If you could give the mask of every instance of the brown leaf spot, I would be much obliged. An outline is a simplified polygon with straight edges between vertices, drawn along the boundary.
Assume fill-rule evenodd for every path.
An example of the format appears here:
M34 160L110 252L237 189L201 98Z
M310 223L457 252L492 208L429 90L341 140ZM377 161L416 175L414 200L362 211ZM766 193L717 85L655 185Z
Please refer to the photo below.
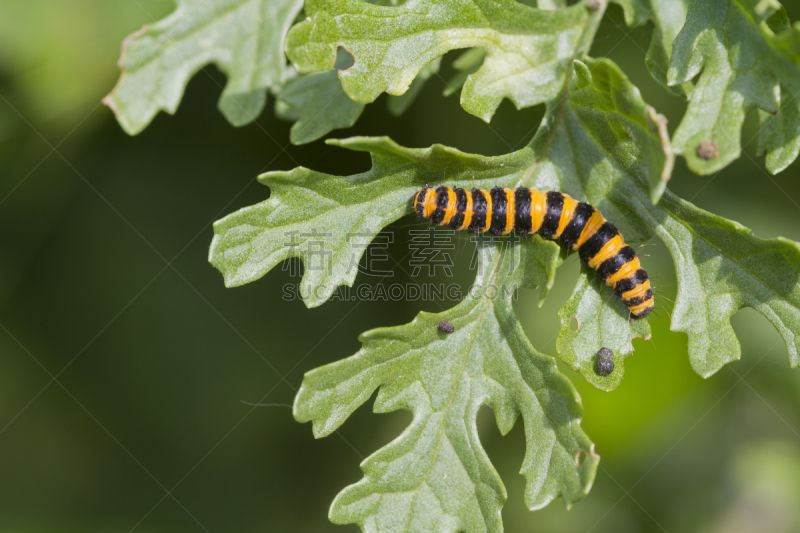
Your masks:
M708 141L703 141L698 144L696 151L697 156L702 159L707 160L711 160L719 155L719 150L715 142L710 140Z

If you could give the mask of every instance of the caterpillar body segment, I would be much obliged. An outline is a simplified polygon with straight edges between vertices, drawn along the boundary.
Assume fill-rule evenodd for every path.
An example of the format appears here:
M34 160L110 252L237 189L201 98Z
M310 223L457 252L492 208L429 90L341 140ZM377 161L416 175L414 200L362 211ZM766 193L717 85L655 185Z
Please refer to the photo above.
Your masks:
M416 214L436 224L446 225L455 230L503 235L513 232L522 235L537 233L544 238L555 240L569 249L577 251L581 260L594 269L601 280L613 288L633 317L646 317L654 310L654 296L647 273L642 269L635 251L625 243L617 228L590 205L555 191L542 191L522 187L513 189L495 187L488 191L480 189L467 190L442 186L435 189L427 186L414 194L413 205Z

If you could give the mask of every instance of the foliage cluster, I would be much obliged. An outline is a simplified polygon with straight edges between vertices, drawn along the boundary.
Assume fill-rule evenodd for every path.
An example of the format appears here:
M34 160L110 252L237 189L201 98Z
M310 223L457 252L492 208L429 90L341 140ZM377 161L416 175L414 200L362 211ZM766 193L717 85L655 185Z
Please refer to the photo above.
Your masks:
M730 317L746 306L764 314L786 341L792 367L800 366L800 247L786 239L761 240L743 226L700 209L666 189L677 155L699 174L715 174L741 155L741 130L746 113L758 109L760 149L770 173L782 172L800 153L800 26L792 26L777 0L617 0L630 27L651 23L654 31L645 62L655 80L690 103L672 136L664 120L612 60L588 56L608 1L584 0L570 5L564 0L178 0L173 14L131 36L124 46L121 81L106 101L128 133L141 132L159 111L175 112L190 76L212 62L229 76L218 107L234 126L254 121L273 94L276 114L293 122L291 142L307 143L355 123L365 106L387 92L390 111L404 113L427 80L438 75L444 53L466 49L454 63L459 75L448 83L448 94L459 91L462 109L488 122L506 97L519 108L546 104L546 113L531 143L514 153L492 157L468 154L439 144L426 149L403 148L387 138L352 138L327 142L372 156L372 169L352 176L332 176L304 168L264 174L258 179L272 191L268 199L217 221L209 258L230 287L255 281L287 258L310 259L302 236L315 227L329 232L330 269L305 271L301 286L308 307L322 305L340 285L354 284L347 235L373 235L410 212L409 199L421 185L532 187L559 190L597 206L633 243L659 237L673 258L679 285L670 328L687 334L692 368L706 378L741 355ZM312 421L316 437L332 434L377 388L376 413L408 408L414 415L412 424L394 441L363 462L364 479L340 493L329 512L334 523L357 523L366 530L500 531L505 488L481 446L475 424L478 408L489 405L503 434L522 416L527 448L521 471L526 478L525 502L533 510L561 495L568 507L589 492L600 459L580 425L582 407L575 389L550 356L537 352L522 332L509 298L487 299L478 291L444 314L421 313L411 324L365 332L362 349L351 357L307 373L293 407L297 420ZM612 390L620 383L634 337L650 337L647 320L631 322L623 305L585 270L562 311L557 347L560 359L599 389ZM538 288L543 299L563 258L555 244L534 237L511 248L489 241L478 242L480 264L476 287ZM616 371L607 377L593 372L594 355L602 346L614 350ZM434 327L444 317L455 325L455 334L443 334ZM350 68L335 69L342 49L353 57ZM289 232L298 232L300 240L286 243Z

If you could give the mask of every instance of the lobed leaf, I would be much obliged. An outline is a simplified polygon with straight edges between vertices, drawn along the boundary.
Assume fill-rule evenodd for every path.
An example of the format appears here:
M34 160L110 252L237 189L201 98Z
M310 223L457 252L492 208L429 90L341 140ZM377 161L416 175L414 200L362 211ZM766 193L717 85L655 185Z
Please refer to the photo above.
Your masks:
M354 150L371 152L373 166L371 170L354 176L331 176L300 167L290 172L270 172L258 179L272 190L269 200L240 210L214 223L215 235L208 260L224 274L226 286L238 286L260 278L280 262L291 257L301 258L306 266L300 288L305 302L310 307L318 306L328 299L339 285L352 286L364 248L355 244L354 239L371 241L385 226L409 213L412 195L425 184L439 182L445 174L451 183L468 187L491 187L502 177L525 170L525 152L490 158L462 153L454 149L437 145L427 149L406 149L387 138L354 138L329 143Z
M104 101L115 113L120 124L130 134L140 133L161 109L172 114L176 111L190 78L207 64L213 63L230 78L218 104L220 109L232 125L240 126L254 121L263 110L269 89L277 94L276 112L280 117L299 121L292 129L290 137L292 144L304 144L320 138L335 129L351 127L363 111L363 105L352 101L343 92L335 71L297 76L287 65L282 45L290 26L303 6L303 0L174 0L178 6L170 16L133 34L126 39L119 63L123 73L116 87ZM422 70L413 85L414 93L390 101L390 111L399 115L411 104L427 78L438 70L439 60Z
M481 445L475 422L481 405L492 407L500 433L508 433L520 414L524 421L527 450L521 470L526 479L525 501L530 509L542 507L555 497L562 496L568 507L587 493L594 478L599 457L579 425L582 410L574 387L558 370L553 359L534 351L513 314L510 295L518 287L533 287L547 283L547 264L554 268L559 256L558 246L537 239L515 248L496 243L479 243L480 271L471 294L454 308L439 314L422 313L409 325L370 331L362 335L363 348L352 357L307 373L293 407L298 422L312 421L317 438L331 433L379 387L374 410L382 413L406 408L414 413L413 422L398 438L361 463L366 477L337 496L329 513L333 523L357 523L366 531L502 531L501 508L506 498L506 490ZM447 336L435 327L443 318L455 325L455 332ZM541 258L534 258L531 247L536 248ZM491 297L493 287L502 295Z
M292 71L291 75L285 83L273 89L276 94L275 113L282 119L295 122L290 132L290 141L296 145L308 143L321 138L336 129L348 128L354 125L364 110L365 104L354 102L344 92L336 70L302 74ZM402 115L415 100L431 76L438 74L441 61L437 59L425 67L413 81L409 91L402 95L389 97L387 104L389 111L396 116Z
M298 120L291 132L292 143L309 142L355 122L366 104L388 91L390 111L402 114L449 50L470 48L455 64L463 108L488 122L504 97L523 107L547 102L545 119L529 147L500 157L476 156L438 145L427 149L406 149L385 138L356 138L330 143L372 155L372 169L354 176L332 176L302 168L260 176L272 196L216 222L209 258L230 287L254 281L288 258L299 258L305 267L300 292L308 307L320 305L341 285L353 285L365 242L410 211L410 198L424 184L472 187L525 186L561 190L600 209L633 244L658 236L672 253L679 285L670 327L688 334L690 362L697 373L707 377L742 353L729 318L742 307L753 307L770 320L786 341L792 367L800 364L800 246L785 239L760 240L739 224L705 212L665 190L675 160L665 121L611 61L585 58L607 1L585 0L569 7L564 0L307 0L305 20L288 30L303 4L296 0L179 0L172 16L131 36L123 50L121 80L107 100L128 132L140 132L160 109L175 112L189 78L207 63L215 63L230 77L219 107L233 125L251 122L265 106L267 89L278 93L277 114ZM538 287L544 299L560 262L558 246L534 236L515 244L479 241L479 270L472 293L454 308L439 314L421 313L411 324L364 333L362 349L351 357L307 373L293 410L298 421L312 421L317 438L332 433L378 389L375 412L411 409L414 421L398 438L363 462L364 479L339 493L329 512L334 523L357 523L365 530L501 531L506 490L481 445L475 422L480 407L492 407L500 433L507 434L521 414L527 443L523 467L526 506L536 510L560 495L568 507L588 493L600 458L580 426L582 410L576 390L549 357L534 350L521 330L510 301L514 290ZM741 153L739 132L747 110L759 108L762 127L759 142L771 173L784 169L800 151L800 27L792 27L777 0L618 0L631 27L651 19L656 27L646 60L655 79L690 97L689 110L675 133L674 146L695 172L710 173L722 168ZM599 389L611 390L620 384L633 339L651 335L647 320L630 321L621 301L585 267L571 297L560 313L562 327L556 348L564 362ZM614 350L616 370L605 378L594 371L594 356L602 346ZM343 71L331 70L340 47L353 55L354 65ZM285 35L286 51L300 75L293 76L281 54ZM443 318L456 325L449 336L434 327Z
M340 284L352 285L363 249L350 247L348 235L364 235L370 240L385 226L409 212L412 195L425 183L473 187L532 185L544 190L561 189L580 199L589 199L619 226L630 242L646 240L653 234L625 207L610 202L607 197L617 181L633 181L641 194L643 190L650 206L650 173L661 177L670 171L669 152L657 152L665 147L652 111L611 62L576 63L578 73L567 100L552 108L532 145L510 155L491 157L470 155L438 145L427 149L405 149L386 139L357 138L333 143L348 148L372 153L373 167L366 173L345 177L331 176L301 168L288 172L266 173L260 180L272 188L272 196L266 201L233 214L217 222L209 259L224 274L227 286L241 285L259 278L284 259L299 256L306 264L300 291L309 307L323 303ZM583 131L590 127L605 146L592 139L574 146L563 124L566 117L574 117ZM607 310L627 319L628 313L615 304ZM604 301L615 301L609 287L602 287ZM582 164L593 166L592 176L586 177ZM324 265L311 266L321 255L327 259ZM626 166L618 170L609 166L613 160ZM591 184L573 180L589 177ZM579 357L591 357L596 349ZM325 249L321 251L319 243L324 241ZM660 168L651 161L660 161Z
M800 364L797 339L800 328L800 250L796 244L782 239L762 241L740 225L703 211L665 191L659 204L652 204L652 173L662 177L671 165L669 147L653 111L615 65L606 59L576 62L566 97L550 103L543 123L530 145L515 153L498 157L471 156L439 145L425 150L404 149L386 139L353 139L335 144L372 153L373 169L350 178L329 176L303 169L261 177L274 190L270 200L234 214L216 224L210 259L223 271L229 284L241 284L259 277L285 257L296 256L312 262L310 251L288 247L280 238L287 230L312 232L316 226L330 231L332 269L321 272L306 268L303 280L306 303L318 306L338 283L352 283L356 273L343 271L354 259L342 252L348 233L357 230L374 236L382 227L411 210L409 200L421 183L484 187L521 185L560 190L596 205L632 243L658 235L672 254L677 271L678 289L671 329L688 333L692 367L706 377L741 354L729 317L742 307L751 306L772 321L788 345L792 367ZM378 388L375 411L412 409L415 421L396 440L363 462L364 479L340 493L330 511L336 523L356 523L366 530L437 529L448 531L499 531L505 489L481 447L473 424L480 405L492 406L501 432L508 432L519 413L525 421L527 450L522 472L527 477L526 502L533 509L562 494L568 505L585 494L593 478L597 459L579 425L580 411L577 397L549 359L533 350L521 331L508 298L482 298L479 290L449 311L436 315L421 314L410 325L366 333L362 350L352 357L308 373L295 402L295 415L300 421L313 420L317 437L331 433ZM585 272L561 316L563 322L574 315L583 323L575 333L562 330L557 347L563 360L597 387L610 391L620 383L633 338L650 334L646 320L629 323L627 314L610 289ZM515 246L481 245L482 263L476 286L549 287L557 261L555 245L535 237ZM619 369L605 379L592 373L592 358L602 346L613 348ZM454 324L457 332L447 336L433 328L443 317Z
M355 56L355 65L339 74L345 91L355 101L365 103L373 101L384 91L396 96L407 91L412 81L425 66L452 49L479 47L486 51L486 59L481 68L467 79L461 94L462 107L488 122L504 97L511 99L518 108L535 105L556 97L562 90L573 58L582 56L589 46L604 9L589 9L586 0L571 7L554 10L535 9L513 0L411 0L399 6L380 6L357 0L308 0L305 4L307 19L294 26L287 36L286 53L300 72L329 70L340 46Z
M613 0L623 8L627 26L633 27L644 24L649 20L653 22L654 27L651 42L646 54L645 62L652 76L662 85L669 90L685 98L692 91L693 85L690 81L673 87L668 84L667 74L674 41L685 22L689 0Z
M741 355L730 322L730 316L743 306L753 307L770 319L786 340L792 365L799 365L797 335L800 330L800 296L798 286L800 258L796 243L784 240L761 241L741 226L701 210L665 191L661 205L653 206L650 185L653 173L661 177L670 165L668 149L659 156L655 150L665 146L649 109L633 86L609 60L576 62L576 75L570 86L569 97L552 105L531 145L511 155L496 157L472 156L439 146L424 150L403 149L386 140L355 139L342 145L373 152L374 168L365 174L343 178L327 176L302 169L286 174L269 174L263 179L274 186L273 199L230 216L217 224L211 259L225 274L229 286L254 280L288 256L308 257L304 250L287 248L274 237L290 228L309 230L314 221L333 232L334 251L345 244L348 231L362 230L369 219L369 235L410 210L409 200L421 183L440 184L447 175L449 184L480 187L525 185L560 190L590 202L616 223L629 242L642 242L656 233L667 246L675 261L678 277L678 293L671 328L689 334L689 351L694 369L705 377ZM308 305L320 305L338 283L352 284L356 272L341 274L352 261L345 253L336 257L330 276L307 270L303 280ZM593 350L567 356L568 363L587 359L594 354ZM609 289L603 286L607 301L614 301ZM290 210L286 205L301 205L305 208ZM282 213L280 223L273 213ZM654 159L665 165L660 170Z
M741 225L704 211L666 191L658 205L653 205L648 193L645 166L639 159L641 149L631 139L629 129L620 126L619 121L634 109L640 114L645 107L634 87L611 61L591 61L584 67L576 66L577 75L570 89L570 98L548 113L559 118L552 127L540 130L533 142L540 156L540 172L561 172L563 190L586 197L603 211L620 213L620 218L612 218L625 236L656 234L666 245L674 260L678 279L678 290L670 328L688 333L690 360L695 371L706 378L727 363L740 357L741 349L730 323L730 317L742 307L752 307L771 321L786 342L792 367L800 365L798 336L800 332L800 256L799 244L783 239L760 240ZM607 107L608 102L614 102L615 108Z
M276 115L296 121L290 131L290 141L296 145L308 143L323 137L335 129L345 128L353 126L363 111L364 105L352 101L343 91L336 70L296 76L285 83L278 91L276 105Z
M796 158L800 149L800 103L796 97L800 90L800 30L790 26L785 12L776 0L693 0L689 7L686 24L676 38L668 73L669 85L678 85L698 77L687 111L674 135L675 151L685 157L691 169L699 174L709 174L719 171L741 154L741 129L746 113L753 108L760 108L761 129L760 152L767 154L767 169L774 174L783 170Z
M678 293L672 317L672 329L686 332L689 336L689 351L693 370L707 378L727 363L741 358L741 349L729 319L739 309L750 307L761 313L774 325L785 341L792 367L800 366L800 251L797 243L782 238L765 240L757 238L748 228L700 209L668 193L662 201L663 211L641 212L642 220L652 225L669 250L675 262L678 276Z
M146 26L126 39L119 62L122 74L117 86L104 101L114 111L121 126L130 134L140 133L160 110L175 113L190 78L207 64L213 63L229 77L219 103L220 110L233 125L243 125L255 120L265 106L267 89L284 82L287 66L283 51L283 42L289 27L301 9L304 0L175 0L177 8L170 16L154 24Z

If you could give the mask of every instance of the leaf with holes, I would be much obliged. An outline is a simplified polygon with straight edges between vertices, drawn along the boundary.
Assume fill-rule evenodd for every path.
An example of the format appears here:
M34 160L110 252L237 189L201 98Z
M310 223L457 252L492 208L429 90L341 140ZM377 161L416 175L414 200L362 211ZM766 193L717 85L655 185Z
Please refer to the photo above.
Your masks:
M120 124L130 134L139 133L150 123L159 110L175 113L190 78L206 65L213 63L229 76L218 107L233 125L243 125L255 120L265 106L267 90L283 82L287 66L283 51L284 36L303 5L303 0L176 0L177 8L170 16L131 35L124 43L120 64L122 75L113 92L103 101L114 110Z
M424 67L450 50L469 47L480 47L486 51L486 59L481 68L467 79L461 94L462 107L471 113L489 122L503 98L510 98L518 108L535 105L556 97L562 90L573 58L582 56L587 50L605 7L587 8L587 2L556 10L535 9L513 0L443 0L411 0L397 7L378 6L359 0L307 0L304 8L308 18L293 27L287 36L286 53L300 72L330 70L339 47L343 47L355 57L355 65L339 74L345 91L355 102L372 103L383 91L397 96L407 91L412 81Z
M441 314L421 313L410 325L374 330L362 335L363 348L352 357L307 373L294 404L295 417L302 422L312 420L315 436L324 437L337 429L353 411L369 399L375 389L380 389L374 410L380 413L406 408L415 414L412 423L398 438L362 462L365 478L338 494L329 512L333 523L357 523L366 531L502 531L501 510L507 491L481 445L475 423L481 405L491 406L500 432L506 435L521 414L524 422L526 452L521 471L526 478L525 501L530 509L540 508L559 495L568 507L587 493L594 478L599 457L579 425L582 409L573 386L557 369L554 360L533 350L512 311L511 295L516 287L532 288L547 283L547 264L551 272L559 258L558 246L537 239L519 247L487 242L479 243L479 271L473 291L461 304ZM436 323L445 318L456 327L450 335L438 331ZM537 248L538 258L534 258L531 247Z
M800 103L796 97L800 90L800 31L790 26L785 11L775 0L694 0L690 5L686 23L676 39L668 73L669 85L678 85L698 77L687 111L674 135L675 151L685 157L691 169L699 174L709 174L719 171L741 154L741 130L746 113L753 108L759 108L762 130L760 151L767 154L767 169L773 173L780 172L794 160L800 151Z

